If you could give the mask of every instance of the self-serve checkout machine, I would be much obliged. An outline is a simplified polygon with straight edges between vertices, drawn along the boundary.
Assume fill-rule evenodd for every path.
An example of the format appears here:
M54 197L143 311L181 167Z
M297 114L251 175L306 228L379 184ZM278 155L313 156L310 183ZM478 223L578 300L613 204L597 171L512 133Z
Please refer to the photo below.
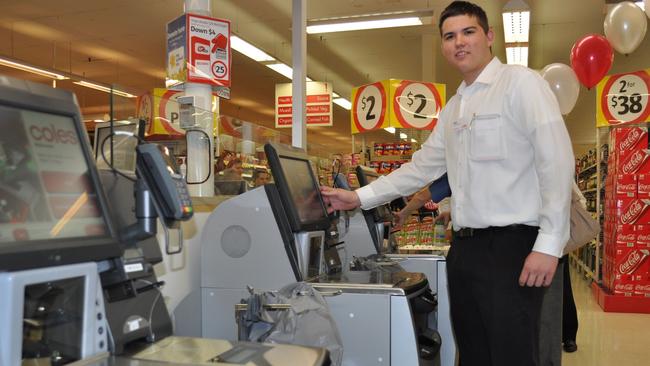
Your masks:
M417 365L436 364L426 334L426 317L433 307L426 277L420 273L411 273L403 271L342 271L337 247L336 233L322 201L317 178L304 150L268 143L265 150L275 182L252 190L223 202L211 213L204 227L201 240L201 301L202 333L204 337L230 337L237 332L236 325L230 320L224 321L241 299L248 297L247 285L262 291L273 291L295 281L308 281L324 295L343 340L343 365Z
M447 284L446 259L443 253L433 254L399 254L391 251L392 246L385 244L389 241L384 238L383 233L390 232L390 210L387 204L368 210L357 209L348 213L350 223L348 233L345 238L347 251L351 256L376 258L380 263L397 262L405 270L424 273L427 277L432 290L437 293L438 305L436 310L429 319L429 326L439 332L442 342L440 352L441 366L452 366L456 364L456 349L451 324ZM358 165L356 172L360 186L364 186L378 179L379 175L374 169Z
M223 359L242 363L283 365L295 361L301 364L323 365L327 360L327 352L319 349L286 345L270 345L168 336L171 332L169 317L160 295L146 296L147 292L157 292L155 276L150 272L151 284L143 286L134 282L149 268L126 253L116 238L137 241L147 236L142 232L152 231L156 220L150 197L157 203L156 210L167 224L191 216L191 204L178 177L168 171L174 167L155 145L145 144L138 147L138 175L146 179L146 183L136 182L137 202L147 205L136 205L137 222L119 237L112 219L114 214L102 186L88 148L88 138L82 125L76 100L72 94L45 86L0 76L0 189L0 325L0 365L62 365L70 363L89 365L223 364ZM144 334L145 341L131 354L125 350L131 334ZM113 314L127 314L130 308L132 316L126 316L123 321ZM113 201L134 196L132 191L125 197L111 197ZM140 315L143 301L147 311ZM120 311L114 310L126 304Z

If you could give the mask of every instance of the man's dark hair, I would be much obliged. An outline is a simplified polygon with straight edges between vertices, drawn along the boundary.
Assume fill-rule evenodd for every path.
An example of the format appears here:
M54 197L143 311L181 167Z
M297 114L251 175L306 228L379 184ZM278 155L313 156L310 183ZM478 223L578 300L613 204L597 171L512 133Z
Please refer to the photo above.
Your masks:
M440 16L439 23L439 30L442 36L442 27L443 23L446 19L450 17L462 15L466 15L476 17L479 24L486 34L488 33L489 27L487 16L484 10L479 6L475 4L465 1L454 1L444 9Z

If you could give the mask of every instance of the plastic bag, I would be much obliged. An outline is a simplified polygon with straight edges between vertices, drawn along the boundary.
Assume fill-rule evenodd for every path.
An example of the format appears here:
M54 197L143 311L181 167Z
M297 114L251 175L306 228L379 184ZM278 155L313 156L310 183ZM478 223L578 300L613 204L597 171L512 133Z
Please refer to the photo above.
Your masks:
M342 361L343 349L341 338L333 318L323 297L309 283L299 282L288 285L276 292L253 293L248 299L244 299L240 302L248 304L246 312L240 314L239 325L239 339L246 341L290 344L326 348L329 352L333 365L340 365ZM273 304L289 304L290 308L276 310L268 309L263 306Z

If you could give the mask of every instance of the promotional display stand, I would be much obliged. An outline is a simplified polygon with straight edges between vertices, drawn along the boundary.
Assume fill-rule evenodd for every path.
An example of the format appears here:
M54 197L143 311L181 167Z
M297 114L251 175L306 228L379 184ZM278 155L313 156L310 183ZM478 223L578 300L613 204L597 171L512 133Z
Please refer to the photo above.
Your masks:
M593 295L603 310L609 312L623 312L650 313L650 221L650 163L648 159L648 126L650 111L648 92L650 88L650 70L607 76L597 86L597 145L596 174L597 178L596 197L597 214L603 225L602 233L596 242L592 285ZM608 145L606 150L601 147L602 131L608 132ZM604 196L600 195L604 187Z

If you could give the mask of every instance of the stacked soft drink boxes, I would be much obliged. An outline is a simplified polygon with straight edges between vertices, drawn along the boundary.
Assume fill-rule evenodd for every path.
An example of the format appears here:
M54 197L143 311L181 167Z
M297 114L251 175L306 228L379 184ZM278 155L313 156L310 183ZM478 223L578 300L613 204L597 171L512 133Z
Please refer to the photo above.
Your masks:
M628 296L641 296L650 297L650 215L650 151L648 145L648 133L647 128L638 127L614 128L610 134L610 153L608 157L608 174L605 181L604 230L604 253L602 267L603 283L607 289L615 295Z

